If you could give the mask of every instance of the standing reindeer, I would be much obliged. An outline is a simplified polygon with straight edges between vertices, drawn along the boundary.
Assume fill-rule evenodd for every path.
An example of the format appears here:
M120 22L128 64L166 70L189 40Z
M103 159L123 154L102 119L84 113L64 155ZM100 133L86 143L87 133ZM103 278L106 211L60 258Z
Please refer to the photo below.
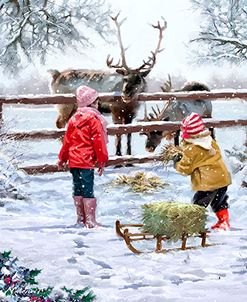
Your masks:
M82 70L68 70L60 73L56 70L51 72L53 79L51 85L52 91L55 93L74 93L77 87L83 84L91 87L99 91L121 91L122 98L113 102L110 104L100 102L100 111L103 113L111 112L114 125L115 124L130 124L136 115L140 104L135 98L135 94L146 91L146 82L145 78L152 69L156 62L156 55L163 50L161 48L161 42L163 38L163 32L166 28L166 21L162 27L159 22L152 27L159 30L159 36L158 43L154 52L151 52L151 56L138 68L132 69L126 64L125 51L122 41L120 27L125 20L118 22L118 13L116 17L111 17L117 28L119 44L121 52L121 63L113 64L113 59L108 55L106 62L108 67L117 70L113 73L104 73L96 71L91 72ZM76 105L73 104L59 105L59 115L56 124L58 128L63 128L76 110ZM116 155L121 156L121 135L116 135ZM131 155L131 134L127 134L127 154Z
M125 20L122 20L119 24L118 20L119 12L116 17L111 17L115 24L117 28L118 35L118 39L121 52L121 63L113 64L113 59L108 54L107 61L107 66L111 68L115 68L117 73L123 75L123 81L122 98L114 108L112 108L113 116L113 122L116 124L130 124L133 120L137 113L137 111L140 106L140 104L135 98L137 94L145 91L147 86L145 78L153 68L156 62L156 57L158 53L162 51L161 46L161 42L163 38L163 33L167 26L165 21L162 27L159 22L155 25L151 26L159 30L159 37L157 45L155 51L151 53L147 61L143 61L143 64L139 67L135 69L131 69L127 64L125 54L125 49L122 42L120 27ZM121 136L119 133L116 137L116 155L121 155ZM130 155L131 153L131 132L127 136L127 154Z
M175 100L171 101L168 101L162 110L157 107L157 111L152 107L153 112L148 115L145 109L145 116L143 121L180 121L192 112L198 113L200 115L204 118L212 118L212 103L209 101L198 100L190 101L184 101ZM155 131L139 133L142 135L146 135L147 139L145 145L146 150L152 153L161 142L162 138L170 137L175 134L170 132L171 131L164 130L166 131ZM202 91L210 91L208 87L204 84L195 81L186 83L181 89L173 91L179 92ZM172 86L170 76L168 80L161 89L165 92L171 91ZM179 145L179 129L174 136L175 145ZM214 136L213 129L210 129L212 136Z
M58 93L61 94L74 93L78 87L82 85L86 85L98 91L121 91L123 86L123 79L121 75L115 72L113 73L106 72L95 70L90 70L83 69L79 70L67 70L60 72L57 70L48 70L52 76L51 89L54 94ZM75 103L73 104L62 104L58 105L58 115L56 121L56 126L60 129L65 127L68 121L77 109L77 104ZM110 105L105 103L100 102L99 106L99 110L103 113L111 113Z

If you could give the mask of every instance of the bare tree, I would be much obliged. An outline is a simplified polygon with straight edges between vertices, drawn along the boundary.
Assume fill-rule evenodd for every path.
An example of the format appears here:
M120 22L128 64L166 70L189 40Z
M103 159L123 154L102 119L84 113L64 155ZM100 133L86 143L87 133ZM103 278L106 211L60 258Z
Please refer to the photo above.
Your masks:
M205 62L206 61L215 61L219 62L223 60L233 62L239 62L247 59L247 25L246 21L247 15L247 0L191 0L193 8L198 11L199 10L201 16L200 29L198 35L190 42L197 42L197 49L196 51L199 56L199 61Z
M0 58L0 65L4 67L9 73L16 73L18 69L22 68L25 60L30 63L34 63L35 59L39 58L41 63L44 64L47 56L55 52L64 52L69 46L81 52L86 47L92 46L90 39L90 34L97 33L105 40L110 39L112 32L110 29L109 15L111 11L110 7L105 4L105 0L83 0L79 1L69 0L0 0L0 43L1 47Z

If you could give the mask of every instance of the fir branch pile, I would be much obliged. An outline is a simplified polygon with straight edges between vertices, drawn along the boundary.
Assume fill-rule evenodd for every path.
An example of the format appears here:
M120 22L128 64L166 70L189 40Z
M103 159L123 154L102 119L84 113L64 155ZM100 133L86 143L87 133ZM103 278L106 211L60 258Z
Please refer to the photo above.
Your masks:
M182 149L179 147L172 144L169 144L165 146L161 149L160 157L161 155L161 160L164 165L167 165L169 161L172 161L176 155L182 155Z
M3 302L72 302L89 302L94 301L96 297L92 291L87 287L80 290L73 290L69 288L65 287L55 291L52 287L42 288L38 287L38 283L35 278L41 273L41 270L36 269L32 270L22 266L18 266L17 262L18 258L13 258L10 251L5 251L2 253L0 253L0 301Z
M176 202L160 202L158 203L154 203L146 204L142 206L143 210L143 216L142 220L144 225L143 229L144 231L155 235L159 235L166 236L169 240L174 241L181 239L182 235L186 234L191 235L200 233L205 231L206 217L206 209L200 206L192 204L188 204Z
M141 193L151 191L153 191L159 188L164 188L165 184L159 177L155 176L149 176L149 178L145 172L137 172L134 176L124 175L118 175L117 179L112 182L113 187L114 186L119 185L129 185L134 192Z

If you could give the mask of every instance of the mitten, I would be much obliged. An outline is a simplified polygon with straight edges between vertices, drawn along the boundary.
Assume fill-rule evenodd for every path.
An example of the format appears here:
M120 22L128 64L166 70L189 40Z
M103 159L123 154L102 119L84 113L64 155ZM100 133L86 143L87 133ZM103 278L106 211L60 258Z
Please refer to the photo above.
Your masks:
M181 160L183 155L180 153L178 153L174 155L172 159L174 163L175 164Z

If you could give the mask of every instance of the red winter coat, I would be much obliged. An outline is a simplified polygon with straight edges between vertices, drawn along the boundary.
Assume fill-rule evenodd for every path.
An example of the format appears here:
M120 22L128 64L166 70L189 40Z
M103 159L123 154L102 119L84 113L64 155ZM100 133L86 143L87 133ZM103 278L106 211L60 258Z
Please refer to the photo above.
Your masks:
M108 155L105 138L105 134L101 122L97 116L93 111L81 113L77 111L74 115L69 121L67 131L66 131L62 147L59 154L59 160L63 162L69 161L69 168L79 168L90 169L95 167L96 163L98 167L103 167L108 160Z

